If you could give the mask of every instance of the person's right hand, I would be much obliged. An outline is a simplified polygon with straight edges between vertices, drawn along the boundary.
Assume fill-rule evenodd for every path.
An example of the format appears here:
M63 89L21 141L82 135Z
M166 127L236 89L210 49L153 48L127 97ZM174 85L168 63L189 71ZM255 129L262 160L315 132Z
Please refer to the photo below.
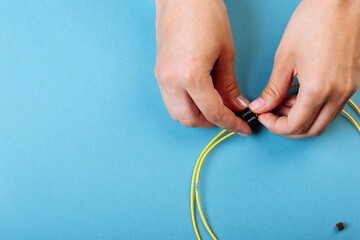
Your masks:
M244 136L250 135L251 131L250 127L233 113L233 111L240 111L247 107L249 101L240 95L234 72L234 66L235 50L226 8L222 0L157 0L156 4L157 10L156 22L157 54L155 73L165 105L172 119L179 122L186 127L208 127L217 126Z
M332 122L341 112L347 102L359 87L360 63L359 65L360 49L360 1L344 0L303 0L295 10L287 26L275 56L273 70L268 83L260 97L249 105L251 110L259 116L259 121L273 133L289 138L295 139L320 136ZM285 97L296 75L300 85L298 95L289 98L282 104ZM270 111L280 107L280 116L274 114Z

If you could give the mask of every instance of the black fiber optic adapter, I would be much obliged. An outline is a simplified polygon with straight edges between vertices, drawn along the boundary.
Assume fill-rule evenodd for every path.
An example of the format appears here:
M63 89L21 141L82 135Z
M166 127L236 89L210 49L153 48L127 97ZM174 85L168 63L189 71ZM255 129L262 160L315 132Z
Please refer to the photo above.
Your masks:
M259 122L256 114L252 112L249 108L247 108L240 112L235 112L235 115L243 120L249 125L251 129L256 129L260 124L260 122Z

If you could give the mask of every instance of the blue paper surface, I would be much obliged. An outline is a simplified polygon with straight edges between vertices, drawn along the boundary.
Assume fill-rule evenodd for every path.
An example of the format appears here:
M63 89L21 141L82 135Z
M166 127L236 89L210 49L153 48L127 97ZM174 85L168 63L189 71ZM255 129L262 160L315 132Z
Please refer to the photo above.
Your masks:
M191 175L198 154L221 129L195 129L185 128L171 120L163 104L153 72L156 54L155 29L155 5L153 1L87 1L83 0L15 1L6 0L0 2L0 239L195 239L191 222L189 201ZM219 239L283 240L318 239L355 239L360 233L360 135L346 117L340 116L321 137L298 140L289 140L270 133L264 128L258 133L248 138L233 136L217 147L208 157L203 167L199 185L201 199L208 222ZM266 1L256 0L242 1L228 0L227 5L236 48L236 74L242 94L251 99L257 98L265 86L271 73L274 55L288 20L299 1L278 0ZM201 236L205 239L211 239L197 217ZM339 233L334 227L340 220L346 224L346 229ZM347 106L348 112L360 121L354 110ZM355 102L360 103L360 93L352 97Z

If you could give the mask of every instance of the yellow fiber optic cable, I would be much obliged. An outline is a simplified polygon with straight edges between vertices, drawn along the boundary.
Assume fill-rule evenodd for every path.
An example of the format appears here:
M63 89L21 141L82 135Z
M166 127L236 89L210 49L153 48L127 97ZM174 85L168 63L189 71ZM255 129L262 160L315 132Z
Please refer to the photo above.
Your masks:
M204 149L201 153L196 163L193 173L191 185L191 211L192 221L195 233L196 233L197 239L201 239L199 235L199 233L196 224L194 212L194 187L195 177L198 165L203 156L206 151L211 145L214 141L218 139L222 134L226 132L226 130L222 130L217 136L213 138L210 142Z
M357 128L359 131L360 133L360 127L358 123L344 110L342 110L342 114L343 112L349 119ZM355 104L350 98L348 102L356 109L356 110L359 114L360 116L360 110L356 104Z
M204 149L201 153L197 161L193 172L191 188L191 211L193 226L198 240L201 240L196 224L194 212L194 186L195 184L196 201L201 218L207 230L213 239L216 240L218 239L215 236L208 225L203 214L199 198L198 189L198 181L202 165L206 157L213 148L226 139L236 133L230 133L220 139L216 141L221 135L227 131L223 129ZM351 121L357 128L360 133L360 126L346 111L342 110L342 111ZM360 110L352 100L349 100L349 102L356 110L360 114ZM295 87L300 84L296 84L290 87Z
M202 165L204 160L210 151L217 145L229 137L235 134L235 133L232 132L223 137L213 144L204 154L199 164L196 176L195 189L196 196L196 200L198 207L199 212L203 222L207 230L211 236L214 240L218 240L217 239L209 227L206 221L202 211L199 199L198 188L198 180Z
M359 114L360 114L360 110L354 102L350 99L349 98L349 103L356 109Z
M352 122L357 128L360 133L360 127L358 123L349 115L346 111L342 110L342 114L343 112Z

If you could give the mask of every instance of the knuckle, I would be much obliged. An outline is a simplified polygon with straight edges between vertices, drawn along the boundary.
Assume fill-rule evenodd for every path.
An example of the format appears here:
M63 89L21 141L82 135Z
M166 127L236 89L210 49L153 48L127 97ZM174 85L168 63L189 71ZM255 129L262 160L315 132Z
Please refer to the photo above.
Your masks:
M360 82L359 78L357 78L353 81L352 82L351 95L355 94L359 88Z
M301 124L302 125L297 125L293 126L290 130L290 134L299 135L305 134L307 131L307 129L305 125Z
M203 114L206 116L207 120L213 123L218 123L220 122L222 117L221 116L218 111L211 110L213 111L208 111L210 112Z
M343 85L341 86L340 86L336 88L334 88L331 92L332 95L337 99L342 101L346 99L350 93L348 93L350 92L346 89L349 88Z
M198 82L198 77L199 79L198 72L192 67L184 67L181 73L181 78L185 88L189 88L196 87L196 86Z
M171 119L176 122L179 122L178 118L174 115L172 114L170 114Z
M224 90L228 95L228 93L232 93L239 90L238 86L236 81L233 81L231 82L225 86Z
M174 85L173 80L172 78L167 76L164 76L160 78L162 82L165 86L170 87Z
M325 130L317 130L311 133L310 134L311 137L318 137L322 135L324 131Z
M166 85L172 84L173 75L171 70L168 68L160 67L155 69L155 76L157 76L157 79L160 80Z
M360 84L360 80L358 79L357 78L354 82L354 84L353 88L355 92L359 89Z
M270 79L266 87L265 87L264 91L268 96L272 97L276 97L280 95L280 91L279 89L273 81L273 80Z
M354 87L352 83L348 83L350 84L344 84L344 85L340 90L341 92L339 94L340 99L345 100L347 100L352 94L353 96L354 91Z
M314 83L311 87L307 89L307 93L308 97L318 101L319 102L320 102L327 98L329 95L331 91L329 85L327 84L321 84L319 80L318 82Z
M187 59L180 65L177 78L178 77L180 78L184 88L187 88L198 87L199 84L199 80L201 76L201 71L203 68L202 60L200 62L194 54Z
M355 87L353 81L344 81L346 82L338 86L334 87L333 92L334 95L339 99L343 101L347 100L351 96L356 92Z
M197 126L197 122L196 119L192 118L182 118L181 120L180 118L180 123L185 127L195 127Z
M314 133L313 136L314 137L318 137L322 135L324 131L318 131Z
M360 61L358 61L356 65L353 69L353 71L351 71L350 80L353 84L354 88L358 89L359 87L359 82L360 78L359 80L360 70Z

